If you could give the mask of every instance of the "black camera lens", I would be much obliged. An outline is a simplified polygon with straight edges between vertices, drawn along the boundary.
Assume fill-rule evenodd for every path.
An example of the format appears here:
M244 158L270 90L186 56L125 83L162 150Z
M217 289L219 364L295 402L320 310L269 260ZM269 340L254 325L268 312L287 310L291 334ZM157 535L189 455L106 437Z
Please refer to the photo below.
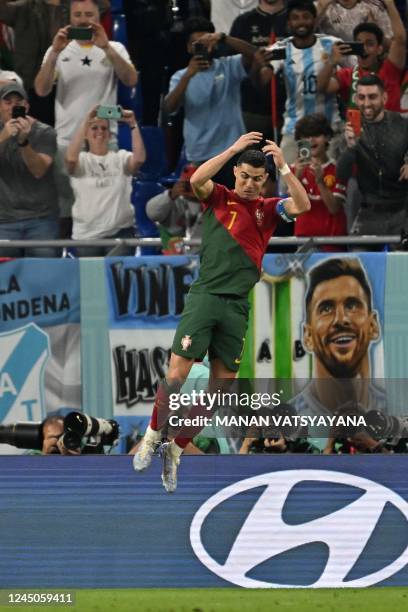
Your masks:
M68 431L62 435L62 442L64 446L67 450L73 450L81 447L82 437L77 433L72 431Z

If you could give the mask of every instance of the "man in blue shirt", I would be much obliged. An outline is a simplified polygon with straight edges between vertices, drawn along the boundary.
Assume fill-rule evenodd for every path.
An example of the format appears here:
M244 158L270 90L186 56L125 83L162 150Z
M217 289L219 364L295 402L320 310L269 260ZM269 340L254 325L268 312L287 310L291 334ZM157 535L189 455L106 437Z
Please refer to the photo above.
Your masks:
M171 115L184 106L184 136L187 160L197 165L219 154L239 138L245 131L241 110L241 99L240 94L241 82L247 75L246 68L250 66L256 48L250 44L222 33L215 33L213 24L204 18L192 18L185 23L185 30L187 41L187 49L191 57L188 67L176 72L171 78L169 92L165 99L164 110ZM213 180L231 187L233 160L230 165L226 165ZM223 42L238 54L217 58L213 57L213 51L219 42Z

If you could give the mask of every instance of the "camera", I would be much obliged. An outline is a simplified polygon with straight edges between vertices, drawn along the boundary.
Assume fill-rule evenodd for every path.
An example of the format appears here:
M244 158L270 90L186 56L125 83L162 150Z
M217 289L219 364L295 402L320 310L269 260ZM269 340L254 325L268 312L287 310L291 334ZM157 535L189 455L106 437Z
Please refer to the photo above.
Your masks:
M8 444L17 448L41 450L43 444L42 423L24 422L7 425L0 425L0 444Z
M304 139L298 141L297 145L298 149L298 156L300 160L305 161L310 161L311 157L311 144L309 140Z
M78 448L104 446L113 446L117 444L119 437L119 427L117 421L92 417L80 412L71 412L64 418L64 431L61 440L66 449L71 450Z
M207 61L207 63L210 59L209 53L207 47L203 44L199 42L195 42L194 44L193 42L193 52L195 56L199 56L203 61Z
M401 418L385 414L379 410L370 410L365 414L366 429L375 439L394 438L408 438L408 422Z
M81 454L103 452L103 446L115 446L119 439L119 425L115 420L92 417L83 413L74 411L67 414L63 420L63 431L60 438L67 451L80 448ZM23 449L43 450L43 427L47 420L42 422L23 422L7 425L0 425L0 444L8 444Z

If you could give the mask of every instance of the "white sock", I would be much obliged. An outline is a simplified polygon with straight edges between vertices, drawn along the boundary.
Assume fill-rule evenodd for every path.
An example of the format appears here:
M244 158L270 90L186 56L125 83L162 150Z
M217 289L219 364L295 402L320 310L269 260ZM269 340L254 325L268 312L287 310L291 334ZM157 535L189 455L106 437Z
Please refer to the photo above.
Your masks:
M145 432L144 437L155 441L159 441L161 438L161 430L154 430L148 425Z
M175 441L173 439L172 444L172 449L175 455L176 454L179 458L185 449L177 445Z

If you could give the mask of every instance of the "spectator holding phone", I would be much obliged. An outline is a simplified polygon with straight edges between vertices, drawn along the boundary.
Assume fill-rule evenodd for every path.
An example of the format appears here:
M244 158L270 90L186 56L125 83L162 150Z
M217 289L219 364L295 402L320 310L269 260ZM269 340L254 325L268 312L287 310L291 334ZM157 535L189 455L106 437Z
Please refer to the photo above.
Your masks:
M41 123L29 115L29 106L27 92L18 83L10 83L0 88L0 240L50 240L58 238L58 217L57 194L53 172L53 166L57 148L55 131L51 127ZM24 254L31 257L50 257L57 256L57 249L48 247L31 247L24 250L16 248L0 249L0 257L18 257Z
M318 114L312 114L304 117L296 123L295 132L295 138L298 144L298 156L292 170L305 188L311 203L311 209L295 220L295 235L300 237L309 236L335 236L347 234L346 216L342 205L343 193L336 191L336 166L334 161L329 158L327 152L332 132L330 125L324 115ZM327 246L322 250L338 250Z
M72 178L72 183L75 195L75 202L72 210L73 222L72 238L76 240L106 238L133 238L135 234L135 215L131 200L132 179L145 160L145 147L133 111L123 109L121 120L128 125L132 135L132 152L124 150L114 151L109 150L110 132L109 120L98 117L98 107L93 107L75 134L67 150L65 158L67 169ZM102 247L77 248L78 256L103 256L110 250ZM83 150L85 144L87 151Z
M297 150L294 134L296 122L306 114L315 113L323 113L330 123L334 136L331 142L331 147L334 151L339 146L340 142L342 127L336 96L330 93L316 91L317 76L323 65L323 57L330 54L333 44L338 40L334 37L316 33L317 14L313 2L306 0L291 0L288 4L287 10L288 20L288 28L293 35L276 43L261 53L256 54L252 73L253 77L261 86L265 86L271 81L273 74L282 70L284 75L287 95L281 141L280 146L284 152L285 158L290 162L294 162L297 155ZM283 56L279 55L283 51Z
M215 33L213 24L204 18L191 18L185 22L185 32L187 40L187 50L191 57L188 66L172 75L168 93L164 101L164 110L170 114L174 114L184 107L184 124L183 131L187 160L197 165L219 154L237 140L245 131L241 108L241 83L247 75L256 47L242 40L229 36L224 33ZM232 170L234 163L231 159L218 173L215 180L232 188ZM219 42L224 42L237 54L227 57L215 58L213 52Z
M137 81L137 73L124 46L120 42L110 42L100 21L100 12L97 0L70 0L70 26L59 29L44 57L43 64L35 80L35 89L39 96L49 95L56 79L55 125L59 146L67 147L82 120L84 108L89 108L96 104L116 105L118 80L127 86L134 87Z
M383 61L384 47L384 33L378 25L369 22L359 24L354 30L353 35L354 41L364 44L363 54L359 56L357 65L353 67L344 67L334 71L345 55L350 53L347 43L334 45L331 53L318 75L317 84L318 91L328 94L340 94L348 108L356 108L355 96L357 82L363 75L376 73L383 82L387 93L386 110L400 112L401 82L405 66L406 56L406 30L393 0L383 0L391 20L393 36L387 56Z
M362 127L360 138L355 134L352 124L347 122L345 134L348 148L338 160L337 169L338 191L345 193L348 180L355 175L363 200L352 228L351 232L359 235L392 234L400 234L402 229L408 230L408 122L398 114L385 110L387 98L383 83L377 75L366 75L357 82L356 103L361 113Z

